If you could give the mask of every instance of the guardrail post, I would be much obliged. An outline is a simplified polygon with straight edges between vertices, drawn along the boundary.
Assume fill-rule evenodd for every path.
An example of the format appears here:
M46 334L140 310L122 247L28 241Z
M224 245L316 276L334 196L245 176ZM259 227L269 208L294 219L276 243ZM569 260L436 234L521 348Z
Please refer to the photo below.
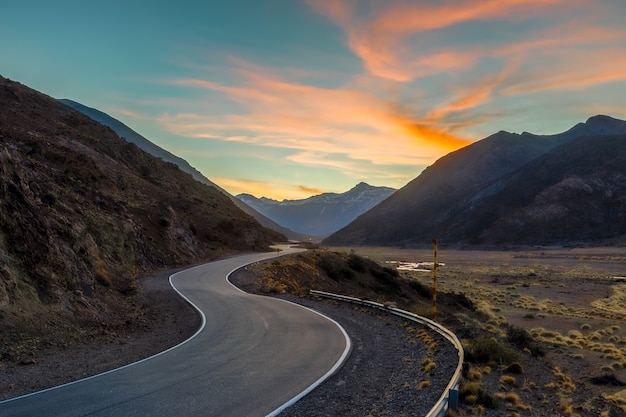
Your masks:
M457 389L453 388L449 390L448 401L448 408L456 411L458 407L458 394L459 394Z

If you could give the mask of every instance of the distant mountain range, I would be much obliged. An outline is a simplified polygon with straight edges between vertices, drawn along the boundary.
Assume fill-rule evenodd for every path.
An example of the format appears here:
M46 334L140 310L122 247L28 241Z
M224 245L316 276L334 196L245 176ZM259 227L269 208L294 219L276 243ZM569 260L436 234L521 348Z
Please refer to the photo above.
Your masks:
M395 189L387 187L376 187L362 182L345 193L326 193L299 200L288 200L278 201L264 197L257 198L249 194L241 194L236 197L248 205L282 226L301 233L316 236L325 236L336 231L350 223L360 215L366 212L394 193Z
M411 182L374 208L323 241L327 245L362 245L413 246L429 244L433 237L448 245L579 245L626 244L626 122L599 114L565 132L554 135L515 134L503 131L442 157Z
M282 226L271 220L233 196L229 193L207 178L185 160L158 146L122 122L103 112L72 100L66 99L59 99L60 102L82 113L92 119L112 129L115 133L128 142L135 144L142 150L167 162L171 162L177 166L183 171L189 174L196 180L204 184L209 185L217 189L231 199L233 203L247 214L253 217L262 225L278 232L293 240L302 240L308 238L308 236L302 235Z

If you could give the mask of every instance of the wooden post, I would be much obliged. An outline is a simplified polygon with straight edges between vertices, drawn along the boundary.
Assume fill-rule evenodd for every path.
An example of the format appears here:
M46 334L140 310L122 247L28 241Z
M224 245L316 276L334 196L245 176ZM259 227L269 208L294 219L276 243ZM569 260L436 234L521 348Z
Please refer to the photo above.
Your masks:
M433 270L432 268L433 274L433 320L436 321L437 319L437 267L438 269L437 255L438 243L436 238L432 240L434 251L434 257Z

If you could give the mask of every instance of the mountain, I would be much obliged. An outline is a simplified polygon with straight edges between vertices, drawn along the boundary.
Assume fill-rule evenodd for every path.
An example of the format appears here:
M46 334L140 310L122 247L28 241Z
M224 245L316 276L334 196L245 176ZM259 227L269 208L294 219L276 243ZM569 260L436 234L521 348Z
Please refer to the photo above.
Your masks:
M158 146L122 122L99 110L87 106L69 99L59 99L59 101L110 128L122 138L129 142L134 144L144 151L165 161L173 163L183 171L189 173L193 178L202 183L214 187L229 197L235 205L247 214L253 217L262 225L278 232L293 240L302 240L306 238L304 235L299 234L279 225L250 207L211 181L191 165L185 160Z
M576 139L566 145L559 146L527 164L521 169L501 179L473 198L456 217L452 228L457 230L456 239L463 239L472 243L507 244L518 242L533 244L587 244L596 242L603 243L622 240L626 244L626 157L626 134L603 136L587 136Z
M281 225L295 231L305 234L316 236L324 236L334 232L348 224L360 215L366 212L394 193L394 189L387 187L374 187L362 182L350 190L344 193L325 193L300 200L288 200L278 201L264 197L260 199L248 194L241 194L236 197L241 200L259 212Z
M80 322L100 327L119 319L124 324L125 314L136 308L135 292L139 283L137 276L167 268L195 263L242 251L268 250L270 244L285 237L266 228L236 207L228 197L214 188L200 183L173 164L154 157L122 139L110 129L52 98L0 76L0 308L0 345L15 332L9 331L19 322L45 326L73 326ZM32 336L32 340L42 337L43 333Z
M122 138L129 142L134 144L144 151L165 161L170 162L176 165L183 171L188 173L198 181L214 187L219 188L216 184L212 182L186 161L153 143L120 121L101 111L84 105L69 99L59 99L60 102L71 107L76 110L110 128Z
M330 245L364 245L411 246L429 244L434 237L447 244L515 245L528 244L590 244L623 238L626 233L619 210L626 195L621 185L626 174L626 164L621 163L626 154L626 122L601 115L592 117L563 133L552 135L515 134L503 131L444 156L388 199L341 230L325 239L323 243ZM576 186L580 188L580 195L575 193Z

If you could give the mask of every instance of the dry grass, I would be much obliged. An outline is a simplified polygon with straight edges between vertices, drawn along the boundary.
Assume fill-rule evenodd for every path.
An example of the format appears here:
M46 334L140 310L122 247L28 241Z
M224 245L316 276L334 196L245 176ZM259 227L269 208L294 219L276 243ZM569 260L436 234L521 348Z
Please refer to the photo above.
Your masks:
M423 372L426 374L432 372L437 366L435 362L433 362L430 358L426 358L426 359L423 364Z
M612 294L608 297L596 300L591 303L592 306L598 309L613 313L622 314L624 313L624 305L626 305L626 284L616 284L611 287Z
M431 385L430 381L426 380L422 380L419 384L417 388L419 390L421 390L430 386Z
M468 371L468 379L472 381L477 381L481 379L482 377L482 373L481 369L473 367Z
M516 379L514 376L510 375L503 375L500 379L500 383L504 385L516 385Z
M524 374L524 379L506 378L499 361L490 364L494 370L492 375L475 363L464 375L468 383L495 381L495 387L520 387L521 405L532 404L532 412L515 406L507 407L507 415L514 413L542 415L542 407L551 407L549 399L545 405L539 400L526 398L544 390L564 400L561 415L600 415L607 407L589 410L584 407L592 407L592 397L601 397L604 390L614 403L612 387L593 386L588 382L589 376L608 374L615 375L619 380L626 381L626 308L626 283L615 280L611 276L622 276L626 267L626 252L621 248L554 249L511 252L449 251L440 249L438 260L446 264L439 269L439 279L446 290L465 294L477 308L477 316L465 312L455 315L465 326L487 332L499 341L506 341L506 326L517 326L527 330L533 340L547 350L549 362L559 367L552 374L546 373L535 380L528 374ZM408 261L430 261L432 254L429 250L403 250L384 248L358 248L360 254L382 262L391 260ZM425 286L431 286L432 276L427 272L401 272L404 276ZM524 358L532 352L520 346L523 356L518 360L527 368ZM467 393L465 403L474 403L477 393ZM475 405L467 411L476 416ZM472 350L468 342L464 342L467 352Z
M623 412L626 412L626 390L623 390L609 395L605 395L605 398L610 401L617 405Z

